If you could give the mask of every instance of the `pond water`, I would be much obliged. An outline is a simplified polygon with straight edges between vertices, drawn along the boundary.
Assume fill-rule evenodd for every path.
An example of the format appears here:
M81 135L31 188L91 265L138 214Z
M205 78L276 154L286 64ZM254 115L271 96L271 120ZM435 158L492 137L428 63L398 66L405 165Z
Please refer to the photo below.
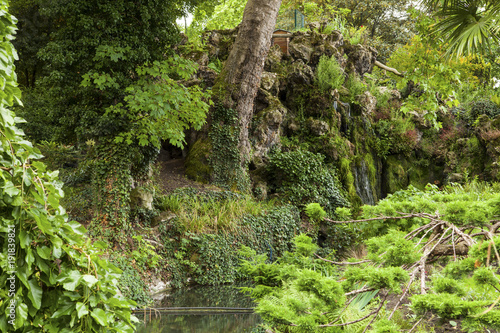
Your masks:
M143 323L137 326L137 332L154 333L166 332L173 333L234 333L251 332L261 321L260 317L253 313L240 313L251 311L243 309L251 309L255 305L251 299L240 292L236 286L228 285L221 286L201 286L169 291L164 299L154 305L159 311L147 311L146 317L142 311L135 314ZM177 308L173 314L164 310L166 308ZM232 308L234 310L221 309L219 308ZM204 310L199 310L193 308L205 308ZM218 308L210 310L206 308Z

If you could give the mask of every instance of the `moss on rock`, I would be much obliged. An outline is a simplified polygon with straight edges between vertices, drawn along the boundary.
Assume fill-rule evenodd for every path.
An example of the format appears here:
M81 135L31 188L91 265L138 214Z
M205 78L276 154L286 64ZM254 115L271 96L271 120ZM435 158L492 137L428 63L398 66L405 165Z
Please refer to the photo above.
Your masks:
M208 183L210 180L210 176L212 171L209 163L208 158L212 150L212 146L209 140L200 138L193 144L189 150L188 154L185 161L186 174L189 178L199 182Z

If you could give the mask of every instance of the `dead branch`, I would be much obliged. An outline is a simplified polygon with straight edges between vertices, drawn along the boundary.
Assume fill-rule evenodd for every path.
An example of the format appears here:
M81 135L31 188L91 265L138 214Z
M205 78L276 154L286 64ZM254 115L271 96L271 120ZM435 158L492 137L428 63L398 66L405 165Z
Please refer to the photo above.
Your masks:
M409 214L409 215L393 217L385 216L373 218L358 220L340 221L336 221L326 218L323 219L327 221L329 221L328 222L340 224L353 223L366 222L378 220L392 220L403 219L407 218L420 217L419 214Z
M425 265L427 257L427 255L421 262L420 266L421 280L421 294L426 294L426 290L425 277L426 279Z
M401 296L396 305L391 313L388 318L390 320L397 309L408 292L414 279L415 279L415 274L417 270L418 272L418 268L416 268L410 275L410 280L403 292L402 296Z
M376 60L373 64L380 68L393 73L396 75L401 76L399 77L404 77L404 75L398 71L397 70L397 69L389 67L383 64Z
M412 327L408 332L409 333L413 332L413 331L420 323L426 316L427 315L427 311Z
M356 290L346 293L345 292L345 296L349 296L356 295L362 293L377 290L374 288L365 288L364 286L364 288Z
M376 314L375 315L369 323L365 328L362 333L365 333L370 326L376 318L378 314L378 313L384 304L387 297L389 293L386 293L386 294L382 302L381 303L381 304L377 310Z
M331 263L335 265L355 265L364 263L371 262L371 260L365 260L357 262L336 262L323 258L320 256L316 254L315 255L316 257L323 261Z

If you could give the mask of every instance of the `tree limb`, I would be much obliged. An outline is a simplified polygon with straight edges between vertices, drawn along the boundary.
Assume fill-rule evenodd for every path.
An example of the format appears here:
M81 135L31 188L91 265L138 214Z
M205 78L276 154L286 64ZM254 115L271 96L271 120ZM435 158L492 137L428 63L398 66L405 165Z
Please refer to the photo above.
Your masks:
M396 75L401 76L399 77L404 77L404 75L398 71L397 70L397 69L389 67L383 64L376 60L373 64L380 68L386 70L395 74Z

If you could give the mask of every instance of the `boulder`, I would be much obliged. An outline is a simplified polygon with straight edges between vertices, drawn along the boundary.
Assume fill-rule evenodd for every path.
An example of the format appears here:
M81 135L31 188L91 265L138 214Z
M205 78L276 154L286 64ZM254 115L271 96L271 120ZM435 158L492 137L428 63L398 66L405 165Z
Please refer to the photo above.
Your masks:
M401 100L402 98L401 94L398 90L394 89L390 89L387 87L378 87L380 95L381 94L389 94L391 100Z
M369 115L373 113L376 109L377 100L375 96L374 96L368 91L366 91L360 95L356 96L356 99L358 103L362 106L362 111L365 115Z
M131 208L141 208L151 210L153 209L153 204L154 192L147 188L143 187L136 187L130 192Z
M204 183L208 183L210 181L210 177L212 170L209 163L208 158L212 150L212 146L209 140L205 138L201 137L195 141L195 142L190 148L185 161L185 166L186 170L185 173L187 177L196 181Z
M214 70L206 66L200 66L196 74L197 78L200 80L202 80L205 87L213 87L213 86L218 75Z
M451 183L460 183L462 182L464 178L463 174L457 173L452 173L448 175L448 182Z
M265 61L264 70L268 72L276 72L279 70L283 56L283 53L279 45L273 45L275 46L271 47L268 53L267 57Z
M151 222L151 227L155 227L159 225L167 222L176 217L178 216L173 213L168 211L161 211L159 215L153 218Z
M298 85L309 85L313 84L314 80L314 73L311 67L307 65L302 60L298 60L293 63L289 69L289 73L287 79L288 84L292 86L293 91L293 86Z
M307 125L312 134L316 136L322 136L328 133L330 129L330 126L324 121L317 119L309 118L307 122Z
M372 70L377 57L378 52L372 47L356 44L358 45L352 45L344 49L348 57L347 67L347 71L353 71L357 73L361 77L366 73L371 73Z
M275 146L279 146L280 144L281 128L284 118L287 113L287 109L282 105L278 98L271 95L272 94L267 93L267 99L268 107L256 114L253 119L252 124L253 131L251 133L251 140L253 143L253 147L254 153L252 159L253 164L257 167L261 166L264 162L265 157L270 149Z
M301 60L305 63L308 63L314 50L311 39L309 34L296 33L293 38L291 38L288 49L291 56L296 60Z
M266 91L270 91L269 92L274 95L277 95L279 91L279 86L278 75L275 73L267 72L263 72L261 78L261 88Z

